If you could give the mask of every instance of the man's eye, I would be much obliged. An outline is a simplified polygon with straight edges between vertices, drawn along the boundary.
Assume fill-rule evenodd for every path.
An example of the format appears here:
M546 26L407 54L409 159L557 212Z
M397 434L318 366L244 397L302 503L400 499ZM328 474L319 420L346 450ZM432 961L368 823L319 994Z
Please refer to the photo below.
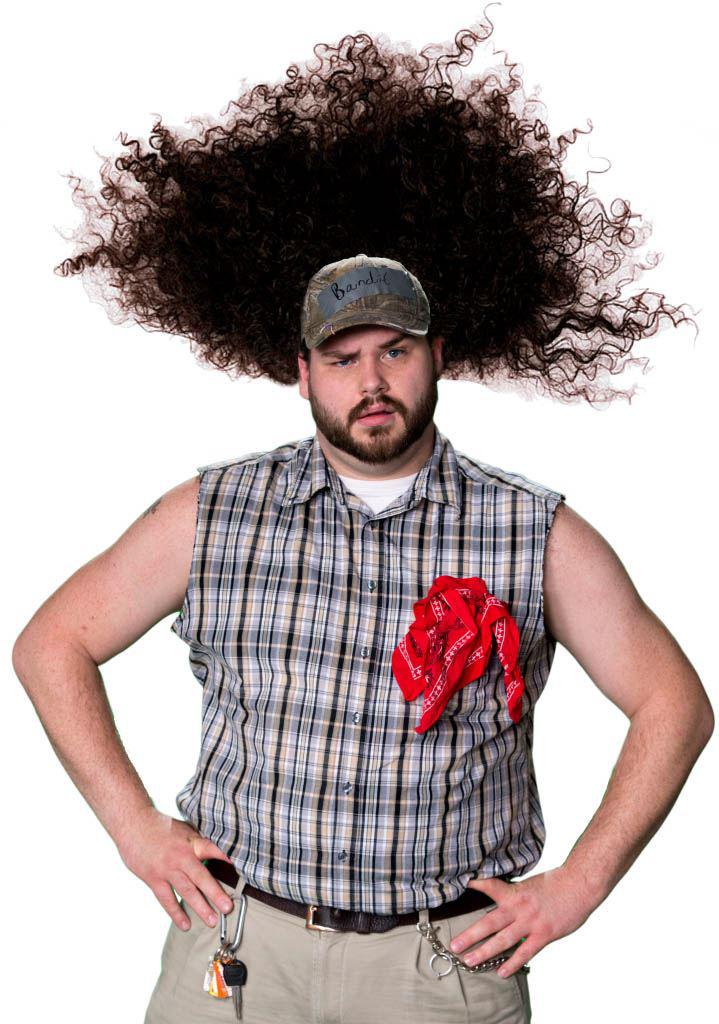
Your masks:
M333 361L333 365L342 366L350 361L350 356L340 360ZM394 352L398 352L404 355L406 350L402 348L393 348L387 350L387 353ZM389 361L396 361L394 358Z

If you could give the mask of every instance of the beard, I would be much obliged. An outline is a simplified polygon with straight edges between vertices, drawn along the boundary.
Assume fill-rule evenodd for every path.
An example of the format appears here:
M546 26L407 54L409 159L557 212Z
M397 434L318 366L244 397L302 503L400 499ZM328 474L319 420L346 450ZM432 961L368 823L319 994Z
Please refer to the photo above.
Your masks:
M437 376L433 376L416 404L410 409L397 401L383 398L364 402L350 416L347 424L329 412L316 398L308 380L308 396L313 417L318 428L331 444L340 450L364 463L376 465L392 461L401 455L420 438L433 418L438 400ZM392 422L362 428L362 437L354 436L351 431L352 424L372 406L380 403L395 412ZM397 431L398 416L403 422L403 426Z

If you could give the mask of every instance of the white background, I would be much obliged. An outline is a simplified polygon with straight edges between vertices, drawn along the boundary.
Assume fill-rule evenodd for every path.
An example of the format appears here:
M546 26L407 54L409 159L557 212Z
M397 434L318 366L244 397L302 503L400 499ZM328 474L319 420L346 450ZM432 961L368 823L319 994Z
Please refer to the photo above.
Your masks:
M3 66L2 249L5 327L2 407L5 475L4 524L2 777L5 787L0 1014L12 1021L141 1022L155 980L169 919L146 886L124 868L116 849L57 761L10 663L11 643L40 602L79 566L110 544L155 498L208 462L266 449L315 432L308 404L296 390L264 381L235 381L198 365L181 339L110 323L101 306L88 300L80 279L55 276L51 268L71 252L62 237L80 222L64 173L96 180L100 156L120 152L119 131L147 136L156 113L173 126L196 114L217 114L247 81L278 80L290 62L310 59L313 44L363 30L420 45L448 40L481 15L479 4L450 0L421 9L414 2L346 4L137 3L102 5L79 0L71 5L12 7ZM653 364L636 399L600 410L494 392L472 382L440 381L436 422L459 450L555 488L614 545L644 599L676 635L716 704L712 637L716 619L715 390L717 384L715 39L705 5L606 0L601 4L507 0L489 11L496 27L492 43L522 65L527 92L539 86L552 133L594 126L572 149L570 171L582 180L588 169L609 171L589 179L605 202L622 195L655 226L647 248L664 253L662 264L637 282L696 309L700 328L669 329L636 347ZM716 742L712 738L664 825L618 886L581 929L537 954L529 978L536 1023L706 1020L715 997ZM538 872L560 865L598 806L625 734L627 721L561 647L536 714L535 760L548 835ZM200 689L190 673L185 645L169 632L170 617L102 669L121 737L159 809L175 815L174 796L193 772L199 745ZM485 48L470 68L477 71L490 59Z

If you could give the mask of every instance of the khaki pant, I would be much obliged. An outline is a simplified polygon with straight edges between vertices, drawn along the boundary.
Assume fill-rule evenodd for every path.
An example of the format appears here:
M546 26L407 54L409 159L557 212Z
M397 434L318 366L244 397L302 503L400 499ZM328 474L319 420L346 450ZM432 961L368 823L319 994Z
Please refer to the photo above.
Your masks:
M503 980L494 970L472 974L454 969L440 980L428 963L433 952L429 941L418 932L415 924L397 927L385 933L325 932L306 929L305 921L247 895L244 928L237 955L247 966L247 981L243 988L242 1020L248 1024L392 1024L526 1024L532 1019L527 975L520 971ZM217 1000L202 989L208 960L219 945L219 925L211 929L183 902L192 926L186 933L171 923L162 953L161 972L149 1002L144 1024L201 1024L236 1020L232 999ZM432 922L443 945L491 909L487 907ZM220 883L236 902L227 924L228 941L232 941L239 910L239 896L244 884L241 879L236 888ZM447 962L438 958L434 963L438 971L447 970Z

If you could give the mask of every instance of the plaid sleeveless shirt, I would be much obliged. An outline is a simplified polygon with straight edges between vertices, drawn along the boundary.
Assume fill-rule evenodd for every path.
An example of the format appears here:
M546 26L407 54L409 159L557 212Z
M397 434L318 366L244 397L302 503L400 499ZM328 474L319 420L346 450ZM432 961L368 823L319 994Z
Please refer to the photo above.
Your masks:
M195 772L176 798L184 819L221 848L251 885L294 900L389 915L434 906L458 898L471 878L525 874L538 862L546 837L532 759L533 710L548 677L556 642L544 629L542 595L544 549L556 506L565 494L463 455L435 426L434 450L408 489L377 514L347 490L313 436L271 450L198 467L200 483L192 564L182 608L170 628L188 644L191 669L202 688L202 741ZM413 620L413 606L440 575L483 578L490 592L506 602L520 632L519 664L525 684L520 721L509 718L501 665L494 650L483 676L454 693L439 720L423 734L415 733L422 701L406 702L391 669L391 655Z

